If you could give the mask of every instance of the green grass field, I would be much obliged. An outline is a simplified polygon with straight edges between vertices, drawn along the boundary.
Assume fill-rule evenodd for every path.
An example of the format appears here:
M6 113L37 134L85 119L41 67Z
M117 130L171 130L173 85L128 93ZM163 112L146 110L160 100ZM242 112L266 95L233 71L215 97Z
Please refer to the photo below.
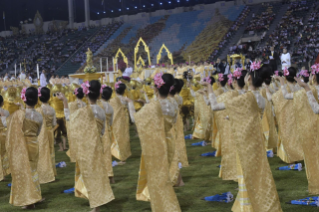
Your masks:
M194 212L209 211L214 211L218 212L231 211L232 203L224 203L206 202L200 199L203 197L230 191L235 195L237 194L237 183L229 181L223 181L218 177L220 158L206 158L200 157L201 153L212 151L211 146L203 147L192 147L191 143L196 142L193 140L186 140L187 148L190 165L190 167L181 169L185 187L175 188L180 204L182 211L190 211ZM115 200L101 207L101 212L142 212L151 211L150 204L151 203L136 201L135 196L138 174L141 150L138 138L132 137L131 141L132 147L132 157L128 159L126 165L114 167L114 171L116 184L112 184L113 191L115 195ZM81 212L90 211L89 205L87 200L74 197L74 194L63 194L61 192L74 186L74 176L75 164L70 163L68 158L64 152L56 152L56 162L65 161L68 167L58 169L57 182L41 185L42 194L46 201L36 205L36 211L57 212ZM306 174L304 170L300 172L296 171L275 171L276 167L285 165L279 158L275 157L269 160L276 184L282 206L283 211L288 212L306 212L319 211L319 208L308 206L298 206L285 204L288 200L303 198L308 196ZM9 203L10 188L6 185L11 182L8 176L5 182L0 182L0 212L8 212L21 211L20 207L13 207ZM130 135L134 135L133 130Z

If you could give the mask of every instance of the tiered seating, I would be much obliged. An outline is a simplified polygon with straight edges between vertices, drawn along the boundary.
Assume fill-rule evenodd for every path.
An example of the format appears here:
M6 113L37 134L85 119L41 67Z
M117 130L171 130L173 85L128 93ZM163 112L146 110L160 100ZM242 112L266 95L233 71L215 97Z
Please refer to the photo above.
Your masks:
M24 54L18 61L18 63L22 63L26 62L26 66L27 70L36 70L36 64L40 64L39 65L40 70L44 69L48 71L54 72L57 68L61 64L68 59L69 55L71 54L85 42L89 38L97 31L97 28L90 29L83 29L79 31L75 30L69 30L69 29L57 32L50 32L43 37L42 41L38 42L34 48Z
M264 4L260 9L257 14L252 14L254 15L253 19L249 22L248 26L246 26L245 32L251 34L261 33L265 31L268 31L271 24L275 18L276 14L276 12L278 12L280 8L279 4L277 4L275 5L267 3L269 4Z
M312 7L313 8L315 8L309 16L307 25L303 28L295 40L293 52L293 57L297 63L299 67L306 66L307 66L309 62L313 63L315 59L316 59L319 52L319 41L318 37L319 21L319 9L315 3L314 3Z
M225 46L227 46L234 35L239 28L239 27L244 25L244 22L246 18L250 13L251 9L247 6L242 12L241 14L230 29L229 29L228 33L224 36L221 42L219 42L218 47L212 54L210 60L213 61L214 61L220 56L221 52Z
M89 47L93 53L97 51L104 42L109 39L112 35L121 25L121 23L115 23L117 24L112 24L98 28L97 27L98 32L95 36L91 38L89 42L88 42L78 51L76 55L75 55L71 58L58 70L57 74L62 75L64 75L69 74L74 72L82 66L86 58L85 52L86 52ZM81 42L82 46L83 42Z

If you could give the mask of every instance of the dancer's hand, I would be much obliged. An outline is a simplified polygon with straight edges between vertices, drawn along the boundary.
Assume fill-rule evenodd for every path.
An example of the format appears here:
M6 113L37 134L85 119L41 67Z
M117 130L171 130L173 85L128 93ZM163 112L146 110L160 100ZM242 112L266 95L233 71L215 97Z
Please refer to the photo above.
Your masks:
M299 86L304 88L306 91L310 91L309 85L303 81L302 82L301 78L294 77L294 78L297 82Z
M60 100L64 101L66 99L63 93L59 92L57 93L56 94L57 98Z
M285 84L284 79L283 77L277 76L273 76L273 78L281 82L279 83L283 86Z

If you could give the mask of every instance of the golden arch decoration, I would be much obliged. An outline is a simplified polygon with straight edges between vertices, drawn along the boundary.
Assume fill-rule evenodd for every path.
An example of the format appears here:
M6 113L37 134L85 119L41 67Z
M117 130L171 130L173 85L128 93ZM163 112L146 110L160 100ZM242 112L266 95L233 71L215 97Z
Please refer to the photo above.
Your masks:
M128 59L127 58L121 49L119 48L114 58L115 59L116 59L115 63L116 62L118 61L118 57L121 55L123 58L124 64L125 62L128 67Z
M136 65L142 64L142 66L145 66L145 62L144 61L141 57L142 56L140 56L136 63Z
M148 61L149 65L151 65L150 54L149 48L146 44L144 40L141 38L140 38L137 43L134 49L134 66L136 70L137 65L136 67L137 63L136 58L138 52L138 48L141 43L142 43L144 47L146 52L147 52L148 56Z
M162 56L161 55L163 51L163 49L165 49L167 53L167 55L170 61L171 61L171 65L175 64L173 62L173 56L172 54L166 46L167 45L163 44L159 51L158 55L157 56L157 64L159 64L159 62Z

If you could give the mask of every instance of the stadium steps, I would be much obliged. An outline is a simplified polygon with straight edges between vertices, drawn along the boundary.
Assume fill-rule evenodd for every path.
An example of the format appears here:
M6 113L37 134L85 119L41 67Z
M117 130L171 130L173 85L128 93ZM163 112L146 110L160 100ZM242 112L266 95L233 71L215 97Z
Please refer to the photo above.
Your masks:
M266 42L267 43L269 36L276 28L279 23L282 19L282 18L286 13L287 10L290 5L286 4L284 5L282 5L279 11L276 15L275 19L271 25L270 25L269 29L266 34L265 37L265 39L261 42L260 42L258 46L265 46Z
M217 58L226 59L228 53L231 46L237 45L238 41L242 38L242 34L243 35L245 30L251 19L251 15L249 16L247 16L245 20L243 25L239 27L240 28L236 31L234 36L232 36L232 37L228 43L228 45L224 46L222 51ZM261 8L261 4L258 5L250 6L251 7L251 11L250 14L254 14L253 13L257 14L257 13L260 9ZM215 59L217 59L216 57Z

